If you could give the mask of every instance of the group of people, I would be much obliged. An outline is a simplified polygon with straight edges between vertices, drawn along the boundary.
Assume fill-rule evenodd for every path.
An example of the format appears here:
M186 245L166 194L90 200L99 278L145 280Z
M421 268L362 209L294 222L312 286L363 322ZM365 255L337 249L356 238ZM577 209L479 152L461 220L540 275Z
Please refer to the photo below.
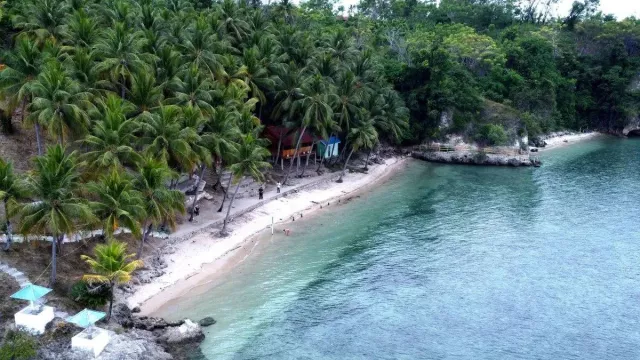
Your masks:
M264 194L264 186L265 185L261 184L258 190L258 192L259 200L263 200ZM279 194L281 190L281 184L282 183L278 182L276 184L276 193L278 193Z

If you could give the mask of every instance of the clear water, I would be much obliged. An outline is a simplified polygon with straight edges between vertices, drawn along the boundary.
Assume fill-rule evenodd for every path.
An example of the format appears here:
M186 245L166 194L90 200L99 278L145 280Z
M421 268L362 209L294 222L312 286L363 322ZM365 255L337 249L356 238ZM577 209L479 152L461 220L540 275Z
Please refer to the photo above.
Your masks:
M161 314L172 318L213 316L220 322L208 329L201 351L211 359L640 359L640 140L605 139L582 143L542 154L543 167L535 169L497 168L439 165L416 162L384 186L356 200L297 224L292 235L246 259L221 284L171 307Z

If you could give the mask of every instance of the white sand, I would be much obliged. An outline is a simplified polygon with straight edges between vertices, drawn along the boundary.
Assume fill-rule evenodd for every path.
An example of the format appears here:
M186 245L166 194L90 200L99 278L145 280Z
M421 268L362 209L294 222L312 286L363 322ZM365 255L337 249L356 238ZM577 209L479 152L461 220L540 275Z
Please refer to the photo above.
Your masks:
M204 265L224 259L229 254L241 247L255 234L270 227L272 215L276 223L275 231L282 231L294 213L298 219L300 213L306 213L320 208L320 204L331 202L372 184L390 175L404 163L405 158L392 158L386 160L386 164L369 166L368 174L358 173L347 173L342 184L335 182L339 174L329 174L321 178L304 179L298 186L307 187L297 193L266 202L265 204L236 218L228 227L232 234L226 237L218 237L219 224L207 225L205 221L200 226L203 230L192 224L187 224L171 235L167 241L175 240L175 244L163 256L168 267L163 270L165 274L152 280L152 282L135 287L133 294L127 295L126 303L131 307L139 306L154 296L162 297L161 291L172 285L184 280L201 271ZM256 204L258 199L241 199L236 201L231 213L238 213ZM266 189L265 200L275 195L274 189ZM291 187L283 187L283 192L293 189ZM156 304L163 299L153 298ZM216 219L211 219L208 223L215 223Z
M596 132L590 132L586 133L581 133L567 134L556 136L552 136L544 140L547 145L543 148L539 148L539 151L543 151L552 149L572 144L578 142L591 139L602 136L603 134Z

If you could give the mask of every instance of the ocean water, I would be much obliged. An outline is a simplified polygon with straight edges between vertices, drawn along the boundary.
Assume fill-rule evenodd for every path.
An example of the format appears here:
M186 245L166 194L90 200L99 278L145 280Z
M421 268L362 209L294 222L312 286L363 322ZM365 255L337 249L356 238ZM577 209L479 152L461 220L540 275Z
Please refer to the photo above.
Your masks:
M208 359L639 359L640 351L640 140L602 139L582 143L540 154L544 164L541 168L496 168L430 164L416 161L379 188L352 201L291 225L292 237L261 235L262 250L248 257L219 282L164 309L160 314L171 318L214 316L219 322L206 329L206 339L200 348Z

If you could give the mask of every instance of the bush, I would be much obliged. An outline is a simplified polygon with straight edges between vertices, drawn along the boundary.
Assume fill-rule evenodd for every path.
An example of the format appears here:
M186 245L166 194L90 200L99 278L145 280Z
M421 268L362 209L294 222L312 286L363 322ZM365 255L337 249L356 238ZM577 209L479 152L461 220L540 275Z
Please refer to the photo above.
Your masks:
M71 298L78 303L86 307L93 308L97 308L106 305L110 298L110 292L108 286L104 285L90 286L84 281L79 281L73 285L70 294Z
M508 141L508 137L504 129L501 125L491 124L484 124L480 129L476 136L476 140L480 143L497 146L506 145Z
M26 360L35 357L37 347L36 342L30 335L25 332L19 331L8 331L6 334L5 339L0 348L0 360Z

